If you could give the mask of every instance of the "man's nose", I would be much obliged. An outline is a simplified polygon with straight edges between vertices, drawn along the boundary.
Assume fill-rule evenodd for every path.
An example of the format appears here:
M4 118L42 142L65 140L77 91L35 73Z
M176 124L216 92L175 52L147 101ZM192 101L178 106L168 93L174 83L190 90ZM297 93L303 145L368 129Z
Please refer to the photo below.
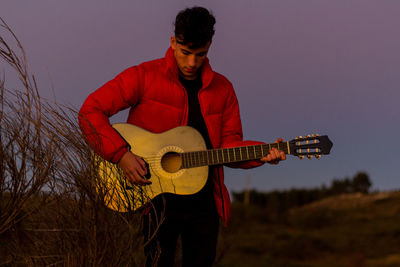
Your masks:
M196 59L195 55L190 55L188 58L188 65L191 67L195 67L196 65Z

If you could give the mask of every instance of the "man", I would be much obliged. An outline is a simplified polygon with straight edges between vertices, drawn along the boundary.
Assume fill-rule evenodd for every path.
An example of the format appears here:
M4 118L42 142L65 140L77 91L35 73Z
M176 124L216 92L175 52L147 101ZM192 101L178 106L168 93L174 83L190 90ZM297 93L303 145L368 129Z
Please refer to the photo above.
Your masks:
M102 143L102 149L96 151L104 158L119 165L130 182L137 185L146 186L151 182L143 177L148 173L144 160L129 150L127 144L111 126L108 118L123 109L130 107L127 122L155 133L160 133L182 125L189 125L198 130L204 138L208 148L218 148L250 145L260 143L252 141L243 141L238 102L231 83L224 77L211 69L207 56L214 32L215 17L206 9L198 6L181 11L176 17L174 34L171 38L171 45L164 58L151 61L129 68L104 85L89 96L80 110L80 125L90 144L96 149L94 145L95 136L99 136ZM200 192L187 196L163 194L152 201L157 210L149 213L144 229L145 239L155 232L154 218L165 210L164 219L154 239L145 248L149 267L153 260L158 260L159 266L173 266L176 245L179 235L182 240L183 266L211 266L215 258L219 220L219 216L227 223L230 211L229 195L224 183L223 166L210 167L208 182ZM266 162L273 164L285 159L285 154L273 148L268 155L259 160L231 164L229 167L250 168L259 166Z

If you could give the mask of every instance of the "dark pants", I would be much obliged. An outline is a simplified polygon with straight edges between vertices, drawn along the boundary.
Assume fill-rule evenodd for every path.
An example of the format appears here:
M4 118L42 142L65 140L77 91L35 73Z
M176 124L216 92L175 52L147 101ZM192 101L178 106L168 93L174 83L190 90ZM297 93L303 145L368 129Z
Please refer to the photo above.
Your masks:
M166 194L153 200L154 207L149 214L145 216L144 225L144 231L145 241L148 241L155 232L155 235L145 247L146 261L146 266L173 267L177 245L178 237L181 236L182 246L182 267L193 267L198 266L204 267L211 266L215 260L217 239L219 224L219 218L215 208L214 200L211 194L203 191L199 194L188 196L179 196L170 194ZM163 220L161 224L156 224L161 217ZM156 261L158 264L153 265Z

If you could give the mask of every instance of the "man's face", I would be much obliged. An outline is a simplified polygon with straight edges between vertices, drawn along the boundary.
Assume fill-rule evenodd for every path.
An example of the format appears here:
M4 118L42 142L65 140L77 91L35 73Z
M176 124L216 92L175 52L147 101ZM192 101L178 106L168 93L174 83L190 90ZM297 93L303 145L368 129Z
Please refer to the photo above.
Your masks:
M171 48L173 49L175 58L180 72L180 75L184 78L188 80L192 80L196 79L200 69L207 55L211 42L207 43L205 46L198 48L192 49L188 47L190 46L180 44L173 35L171 38Z

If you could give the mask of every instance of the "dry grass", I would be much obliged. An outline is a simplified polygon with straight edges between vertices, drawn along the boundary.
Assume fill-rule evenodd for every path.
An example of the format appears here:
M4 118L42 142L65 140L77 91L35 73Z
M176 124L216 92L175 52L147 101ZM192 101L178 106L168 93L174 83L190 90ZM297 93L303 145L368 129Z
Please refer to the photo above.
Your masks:
M5 22L0 17L0 58L14 70L21 83L21 89L15 91L7 90L4 76L0 83L0 265L42 266L140 266L144 265L142 233L142 214L129 212L125 213L114 212L106 208L103 201L107 188L96 177L99 161L93 160L93 152L84 140L77 122L78 113L73 108L63 106L41 98L34 76L29 72L24 49L16 36Z

